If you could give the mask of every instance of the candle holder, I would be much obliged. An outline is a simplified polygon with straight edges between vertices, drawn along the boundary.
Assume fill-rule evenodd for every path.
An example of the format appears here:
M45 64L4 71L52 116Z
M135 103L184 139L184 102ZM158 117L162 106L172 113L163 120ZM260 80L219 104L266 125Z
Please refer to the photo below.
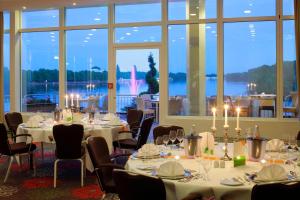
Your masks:
M224 155L221 159L221 160L228 161L232 160L232 159L228 154L228 133L229 127L228 125L224 125L224 144L225 144L224 148L225 146L224 151Z
M235 130L237 134L238 138L240 138L241 134L241 130L243 129L240 128L235 128Z

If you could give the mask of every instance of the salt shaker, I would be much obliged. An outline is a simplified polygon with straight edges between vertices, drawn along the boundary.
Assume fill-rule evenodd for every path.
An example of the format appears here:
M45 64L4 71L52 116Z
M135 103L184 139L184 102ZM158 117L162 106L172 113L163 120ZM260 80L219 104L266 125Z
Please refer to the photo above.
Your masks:
M224 160L220 160L220 168L225 168L225 161Z
M216 160L214 162L214 168L219 168L219 162L220 161Z

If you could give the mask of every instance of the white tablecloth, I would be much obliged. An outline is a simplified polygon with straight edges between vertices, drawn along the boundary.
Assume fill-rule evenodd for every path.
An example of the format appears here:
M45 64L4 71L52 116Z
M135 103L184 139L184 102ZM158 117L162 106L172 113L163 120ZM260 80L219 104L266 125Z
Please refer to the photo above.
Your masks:
M107 142L110 153L114 152L113 151L113 146L112 144L114 140L120 139L118 132L124 128L123 126L117 126L97 125L85 124L84 127L84 134L86 135L90 135L95 137L100 136L104 138L105 138L106 142ZM20 125L17 130L17 135L20 134L27 133L33 136L33 142L38 142L51 143L50 139L49 141L49 136L53 136L53 130L52 132L53 125L43 125L42 127L36 128L25 128L24 126ZM87 152L86 154L86 168L90 171L94 171L93 166L88 153ZM130 138L132 134L122 134L121 138ZM23 137L17 137L17 142L21 142L25 140L27 138Z
M203 179L193 180L190 182L184 183L177 180L169 180L163 179L165 186L168 200L180 200L192 193L201 194L205 197L215 196L217 200L221 199L222 196L234 192L236 199L246 200L251 199L251 192L254 185L253 183L247 182L245 181L244 185L240 186L227 186L220 184L220 180L227 178L240 177L244 177L246 172L250 173L259 171L262 167L262 164L258 162L253 162L247 161L246 166L233 167L233 161L226 161L226 168L216 168L212 167L208 174L209 174L209 181L204 181ZM126 169L133 172L147 175L151 175L151 173L138 169L138 166L143 165L141 166L148 165L155 166L157 169L162 163L175 159L173 158L161 158L157 159L152 159L147 161L143 161L138 159L129 159L126 165ZM200 173L204 173L204 170L200 162L200 158L195 159L179 159L178 161L183 165L185 169L195 170ZM215 150L217 156L222 156L223 154L221 150L223 145L224 144L219 144ZM170 152L174 155L182 155L185 153L182 151L175 150ZM229 149L229 155L232 155L232 144L230 144Z

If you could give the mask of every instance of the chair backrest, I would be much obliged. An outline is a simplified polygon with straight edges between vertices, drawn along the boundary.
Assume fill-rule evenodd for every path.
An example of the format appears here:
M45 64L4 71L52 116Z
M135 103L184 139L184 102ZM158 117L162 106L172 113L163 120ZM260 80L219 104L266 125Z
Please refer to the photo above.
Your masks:
M145 102L143 98L139 97L136 98L137 109L140 110L144 111L145 109Z
M130 127L135 126L139 126L143 118L143 111L141 110L133 109L129 109L127 112L127 122Z
M151 129L154 119L154 117L150 117L148 118L143 120L140 130L138 138L137 145L136 149L138 149L142 147L147 142L149 134L150 134Z
M10 153L10 145L9 145L7 133L5 125L2 123L0 123L0 154L7 155L11 154Z
M157 138L157 137L165 135L169 135L170 131L173 130L177 131L179 129L183 129L183 127L177 126L171 125L173 126L158 126L153 129L153 137L155 142Z
M82 125L78 124L66 125L61 124L59 125L55 125L53 128L53 133L54 139L56 143L56 154L57 158L62 159L78 159L81 157L82 145L81 147L84 131L84 129Z
M21 113L15 112L10 112L12 113L7 113L5 114L5 118L8 128L15 134L16 134L18 126L23 123L23 119Z
M102 137L89 137L87 141L87 148L93 165L95 169L97 169L95 172L97 176L99 184L102 190L109 192L111 187L108 187L107 184L111 183L112 177L112 168L108 168L100 167L101 164L107 164L112 163L110 159L108 146L105 139Z
M296 182L292 183L283 184L285 183L262 184L258 184L253 187L251 196L251 200L263 200L270 199L274 200L293 199L298 199L300 196L300 182Z
M121 200L165 200L166 198L166 193L164 184L162 180L161 179L148 176L133 174L129 172L122 170L114 170L113 173L113 177L116 183L117 191L118 194Z

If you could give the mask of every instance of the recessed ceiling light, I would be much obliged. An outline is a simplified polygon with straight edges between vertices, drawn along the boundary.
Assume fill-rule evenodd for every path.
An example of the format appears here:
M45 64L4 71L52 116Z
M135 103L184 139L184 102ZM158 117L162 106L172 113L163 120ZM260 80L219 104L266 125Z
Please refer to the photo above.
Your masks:
M60 58L58 56L54 56L54 59L57 60Z
M83 42L87 43L88 41L89 40L84 40Z
M132 34L128 32L125 34L129 36Z
M96 31L96 29L91 29L91 31Z
M56 34L54 32L50 32L51 36L52 35Z
M132 30L135 32L136 32L140 31L137 29Z
M23 6L22 9L25 10L28 8L25 6Z
M100 18L94 18L94 21L100 21L102 19Z
M206 26L206 29L211 29L211 26Z
M75 2L73 2L72 5L75 6L78 4Z
M93 34L91 33L87 34L90 36L93 36Z
M250 14L251 12L251 10L244 10L245 15L246 14Z
M190 16L196 16L196 14L195 13L191 13Z
M55 38L55 36L53 35L49 36L52 38Z

